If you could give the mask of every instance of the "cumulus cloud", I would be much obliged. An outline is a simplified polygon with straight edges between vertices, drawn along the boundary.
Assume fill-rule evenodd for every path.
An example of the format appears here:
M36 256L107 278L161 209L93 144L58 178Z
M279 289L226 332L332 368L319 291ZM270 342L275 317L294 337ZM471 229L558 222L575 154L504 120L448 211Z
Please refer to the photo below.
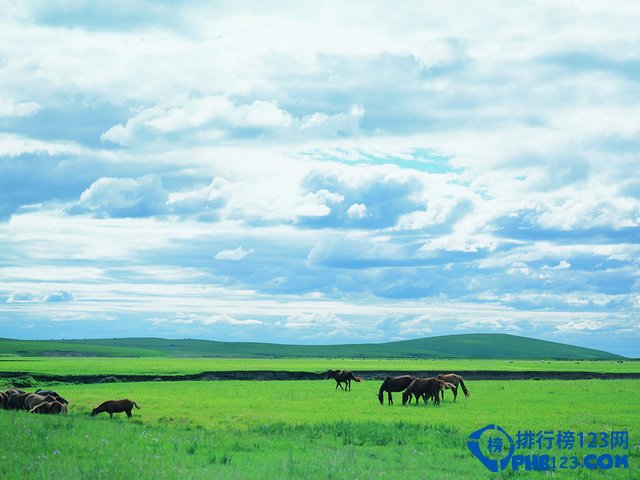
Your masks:
M102 140L124 145L130 145L135 142L143 140L145 136L163 135L195 129L203 129L211 132L210 139L221 135L229 129L252 128L262 128L267 129L288 127L292 120L288 113L277 106L277 102L257 100L249 104L243 104L237 105L227 98L222 96L208 96L198 98L186 99L173 106L157 106L141 110L137 113L124 124L115 125L100 136Z
M52 291L46 292L22 291L13 291L8 297L6 301L8 303L50 303L67 302L71 301L75 298L74 295L67 291L63 290L56 290Z
M255 251L252 249L247 250L240 246L234 249L225 249L220 251L215 255L215 259L225 261L239 261L243 259Z
M345 226L356 220L359 227L376 228L393 227L402 215L425 206L420 194L426 186L419 172L403 171L391 165L377 166L327 169L311 171L304 179L302 183L303 188L310 192L305 198L316 199L319 192L334 192L330 209L325 199L315 202L323 209L317 211L315 216L323 218L317 219L309 218L306 224L318 226Z
M365 114L365 109L359 105L355 105L350 108L348 112L331 115L322 112L318 112L303 118L300 123L300 131L314 135L327 136L336 135L342 137L351 136L360 133L360 122Z
M163 187L160 179L155 176L146 176L137 178L116 178L104 177L97 180L81 194L79 201L75 204L71 211L75 213L91 213L98 216L115 217L142 217L166 213L169 194Z
M283 326L288 329L319 329L327 331L331 329L346 329L350 327L350 323L332 313L297 313L287 317L287 318Z
M266 337L302 338L305 324L317 338L332 321L354 339L350 326L375 322L378 302L390 301L389 311L405 311L388 330L394 336L489 330L572 337L554 327L568 319L594 347L609 333L636 324L640 222L640 182L637 174L640 116L637 100L637 6L632 2L591 6L578 2L562 5L516 4L466 5L463 18L449 5L399 9L383 3L351 4L340 9L303 3L221 9L198 2L176 6L118 1L118 8L65 5L54 8L37 1L6 7L0 17L2 72L0 109L3 131L0 140L0 252L22 270L0 287L12 326L34 323L27 310L49 320L82 302L55 303L54 289L69 289L91 300L77 318L91 319L118 300L136 321L113 321L130 334L149 334L147 318L171 318L187 302L201 308L197 317L180 317L161 333L210 335L233 330L231 320L206 329L200 320L217 311L242 320L302 297L307 303L278 315L292 320L288 328L260 331ZM207 285L226 288L223 302L238 292L251 291L234 308L256 295L260 306L241 315L211 305ZM475 313L420 320L412 301L422 304L458 300L472 305ZM163 311L158 305L157 290L170 283L182 293ZM507 320L524 316L558 315L545 328ZM89 266L101 273L71 286L73 270ZM327 302L342 302L344 309L330 308L345 324L323 318ZM627 334L611 344L638 355ZM601 322L609 316L621 319L596 331L582 322ZM135 258L140 270L134 272L112 264ZM360 305L370 306L358 319L343 313ZM480 315L484 323L473 322L487 304L497 309L496 315ZM318 319L293 316L292 310L321 315ZM571 29L547 20L572 18ZM120 290L102 294L115 281ZM211 263L216 254L231 260ZM41 304L22 309L20 301ZM41 292L43 278L52 294ZM325 28L315 29L319 17Z
M201 189L184 192L179 192L170 194L168 206L169 210L173 213L185 215L194 215L199 218L205 220L215 220L218 216L219 209L225 204L225 200L229 194L231 183L225 179L220 177L215 177L209 185Z
M352 219L361 219L366 217L367 212L366 205L358 203L354 203L348 208L347 213L348 217Z
M570 321L556 326L556 331L559 333L578 333L594 331L601 330L605 325L605 323L594 320L585 320L583 321Z
M333 193L326 189L321 189L316 192L307 194L300 199L299 203L294 210L294 214L300 217L325 217L332 213L332 206L336 206L340 204L344 201L344 196L336 193Z
M0 98L0 117L27 117L35 115L40 110L41 106L36 102L14 102L6 98Z
M247 325L261 325L264 323L262 321L254 319L248 319L244 320L235 318L229 315L214 315L201 319L201 323L204 325L220 324L220 323L232 325L240 325L238 326Z

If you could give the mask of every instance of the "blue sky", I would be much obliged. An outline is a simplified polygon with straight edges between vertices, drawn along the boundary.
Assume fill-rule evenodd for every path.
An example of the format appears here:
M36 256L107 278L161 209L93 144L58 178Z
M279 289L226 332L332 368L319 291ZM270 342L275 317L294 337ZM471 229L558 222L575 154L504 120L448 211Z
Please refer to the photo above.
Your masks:
M640 139L640 6L635 2L526 2L415 2L270 2L264 5L242 2L84 2L0 1L0 284L0 336L19 338L71 338L149 336L297 343L378 342L434 335L481 332L510 333L640 356L640 176L638 172Z

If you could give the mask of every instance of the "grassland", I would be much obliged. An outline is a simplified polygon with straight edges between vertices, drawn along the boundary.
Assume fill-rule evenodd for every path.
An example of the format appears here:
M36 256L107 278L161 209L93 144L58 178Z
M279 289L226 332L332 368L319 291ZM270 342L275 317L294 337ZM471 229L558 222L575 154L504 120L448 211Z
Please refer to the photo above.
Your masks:
M302 359L208 358L108 358L86 357L0 357L0 372L26 372L43 375L160 375L181 375L220 371L263 371L322 372L328 369L350 369L354 371L431 371L435 372L452 371L567 372L626 373L640 373L640 362L636 361L576 361L502 360L477 359L469 360L422 359L418 360L400 359L372 359L306 358Z
M0 339L0 354L16 356L74 356L141 357L235 357L340 358L443 358L534 359L619 359L624 358L607 352L517 336L501 334L468 334L442 336L375 344L341 345L287 345L263 343L233 342L221 342L183 339L177 340L146 338L105 339L97 340L41 340L33 341Z
M56 385L56 389L72 402L68 417L49 417L0 411L0 426L12 435L0 435L0 473L13 477L38 479L61 478L123 479L128 478L267 478L406 478L463 479L524 477L547 478L545 473L491 474L467 451L466 440L471 431L493 422L508 430L572 430L576 432L628 430L630 438L630 469L595 472L581 470L557 472L557 478L636 478L640 455L636 440L640 431L640 412L637 408L638 380L611 381L589 380L585 381L486 381L468 382L472 397L452 404L449 391L442 406L402 406L397 394L395 406L379 405L376 396L379 382L354 383L352 392L335 391L333 381L259 382L151 382L90 385ZM132 419L88 416L91 407L108 398L130 397L141 405Z

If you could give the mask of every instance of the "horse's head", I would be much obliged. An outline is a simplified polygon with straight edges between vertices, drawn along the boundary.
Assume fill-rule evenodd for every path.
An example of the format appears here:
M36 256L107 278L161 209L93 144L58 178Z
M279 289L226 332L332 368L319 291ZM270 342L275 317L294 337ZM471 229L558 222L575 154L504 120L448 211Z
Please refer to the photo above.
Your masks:
M97 411L97 407L93 409L91 413L91 416L95 416L98 412Z
M402 395L402 404L405 405L409 399L411 395L411 394L408 389L404 391Z
M326 379L330 379L334 377L335 377L335 371L333 370L327 370L326 373L327 376Z

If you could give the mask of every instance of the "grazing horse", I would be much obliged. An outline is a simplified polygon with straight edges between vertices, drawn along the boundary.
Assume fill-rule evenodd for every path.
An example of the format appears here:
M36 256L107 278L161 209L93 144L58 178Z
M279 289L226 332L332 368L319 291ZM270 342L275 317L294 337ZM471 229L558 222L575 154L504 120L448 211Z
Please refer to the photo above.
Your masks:
M55 397L50 395L28 394L24 401L25 409L30 411L40 404L45 403L57 401Z
M26 398L30 393L20 393L18 394L8 395L8 400L6 404L5 409L10 410L26 410L25 403Z
M64 404L68 404L69 402L58 394L57 392L50 390L40 390L42 389L35 391L35 394L46 396L47 395L54 397L56 401L57 401Z
M121 400L112 400L106 401L101 404L97 407L92 410L91 416L94 416L98 414L103 412L107 412L112 419L113 413L125 412L128 418L132 417L131 411L133 407L140 409L140 407L134 401L127 399L123 399Z
M457 395L458 386L462 387L463 392L465 397L468 398L470 397L470 393L465 385L462 377L456 374L451 373L445 375L441 374L436 377L439 380L452 384L454 388L450 387L445 387L452 390L454 397L454 402L455 402ZM442 398L444 401L444 389L442 392Z
M351 380L355 380L356 382L360 382L363 380L361 378L354 375L352 371L344 370L327 370L327 379L333 378L336 382L336 391L338 386L345 391L351 391ZM345 388L342 387L341 383L345 383Z
M30 409L30 413L49 414L63 414L67 413L66 405L58 401L54 401L50 402L44 402L37 405Z
M393 404L392 392L400 392L405 390L415 379L415 377L408 375L401 375L403 376L388 377L384 380L379 390L378 397L380 404L383 405L384 403L384 397L383 393L386 391L388 395L388 403L389 405Z
M403 393L403 405L410 401L412 394L416 399L416 405L418 405L421 396L427 405L429 398L432 398L434 405L439 405L440 401L440 393L444 387L443 382L434 378L417 378L411 383Z

